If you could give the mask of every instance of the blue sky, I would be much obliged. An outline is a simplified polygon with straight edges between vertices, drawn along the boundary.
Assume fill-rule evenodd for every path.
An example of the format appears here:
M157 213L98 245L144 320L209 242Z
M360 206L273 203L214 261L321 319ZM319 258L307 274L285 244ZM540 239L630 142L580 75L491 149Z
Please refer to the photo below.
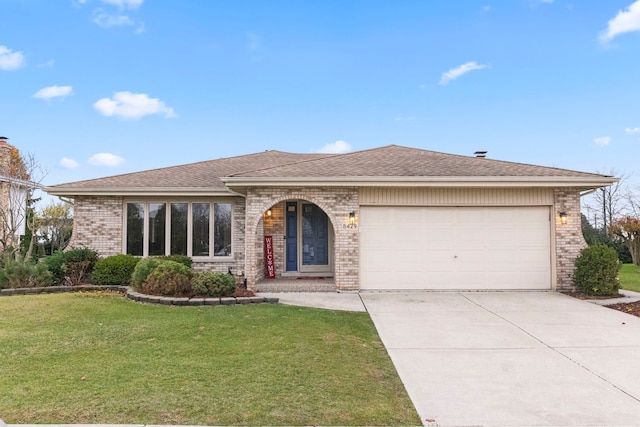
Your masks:
M323 0L258 1L92 0L0 0L0 134L25 153L32 153L49 172L43 181L47 185L274 149L295 152L350 151L395 144L466 155L486 149L490 158L588 171L615 171L633 176L640 152L640 0L375 1Z

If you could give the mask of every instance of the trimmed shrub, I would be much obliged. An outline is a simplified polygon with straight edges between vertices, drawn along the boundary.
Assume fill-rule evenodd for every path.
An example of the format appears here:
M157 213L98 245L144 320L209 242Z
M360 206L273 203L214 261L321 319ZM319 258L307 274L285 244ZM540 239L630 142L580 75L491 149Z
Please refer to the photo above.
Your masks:
M3 258L3 267L0 271L0 289L9 288L28 288L49 286L53 284L52 275L45 264L30 261L26 261L22 258L15 259L10 257Z
M65 253L63 252L56 252L50 256L45 258L43 262L46 266L51 274L53 283L56 285L63 283L65 277L66 271L65 260L66 262Z
M77 248L62 252L57 252L44 260L45 264L51 273L55 284L61 284L78 285L83 283L90 282L92 273L96 263L99 259L98 253L94 250L87 248Z
M147 278L140 287L140 292L152 295L166 296L185 297L193 296L194 292L191 286L191 279L192 273L190 269L183 264L173 261L164 260L151 271Z
M229 296L235 292L236 288L235 278L231 275L217 272L202 272L194 275L192 279L192 285L194 293L198 295L218 297Z
M189 268L193 267L192 266L193 261L191 257L184 255L169 255L167 256L162 256L154 257L161 260L165 260L174 261L182 264Z
M138 261L133 271L130 282L131 286L136 290L139 290L142 285L147 279L149 275L160 263L165 262L158 258L151 257L149 258L144 258Z
M98 261L95 266L92 277L93 283L97 285L121 285L125 286L129 285L134 270L140 259L131 255L120 254L118 255L107 257Z
M619 288L618 272L620 264L615 250L607 246L598 244L587 247L581 251L575 262L576 269L574 273L574 283L578 290L588 295L601 296L617 295Z

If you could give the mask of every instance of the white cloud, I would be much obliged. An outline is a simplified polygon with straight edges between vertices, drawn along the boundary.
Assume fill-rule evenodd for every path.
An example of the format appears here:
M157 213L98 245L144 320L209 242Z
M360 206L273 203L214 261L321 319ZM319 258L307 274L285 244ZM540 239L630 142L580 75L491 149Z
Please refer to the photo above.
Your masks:
M61 86L53 85L55 86L46 87L39 90L33 95L34 98L43 99L49 99L57 97L64 97L72 94L72 86Z
M119 165L123 163L125 159L119 156L109 153L97 153L88 159L89 164L96 166L103 166L114 167Z
M491 11L491 7L490 5L487 5L483 6L482 10L483 12L487 12Z
M94 17L93 22L99 26L103 28L109 28L117 26L127 26L134 25L134 21L126 15L112 15L105 13L100 9L96 9L94 12Z
M65 157L63 157L60 161L60 165L66 168L76 168L79 166L78 162L72 159Z
M608 136L603 136L605 137L600 137L596 138L593 140L596 145L604 147L605 146L609 145L611 141L611 138Z
M0 45L0 70L9 71L17 69L25 65L26 62L23 53L18 51L16 52L3 45Z
M640 132L640 128L638 127L634 128L626 128L625 131L628 134L639 134Z
M479 64L475 61L471 61L461 65L446 72L442 75L439 84L442 85L446 85L450 82L471 71L483 69L488 67L487 65Z
M640 31L640 0L637 0L629 6L626 10L619 10L617 15L608 22L607 29L600 34L599 38L601 43L607 43L617 36L624 33L636 31Z
M53 59L51 59L43 63L38 64L37 67L42 68L50 68L54 66L55 64L55 60Z
M144 0L100 0L104 3L116 6L120 8L121 9L134 9L138 8L143 5Z
M351 147L346 141L338 140L333 143L329 143L322 147L318 152L328 154L338 154L345 153L351 151Z
M116 92L112 98L102 98L93 104L94 108L101 114L107 116L114 116L126 119L138 119L147 115L160 114L167 118L177 117L173 109L165 105L165 103L156 98L151 98L146 94L140 94L124 91L122 92Z

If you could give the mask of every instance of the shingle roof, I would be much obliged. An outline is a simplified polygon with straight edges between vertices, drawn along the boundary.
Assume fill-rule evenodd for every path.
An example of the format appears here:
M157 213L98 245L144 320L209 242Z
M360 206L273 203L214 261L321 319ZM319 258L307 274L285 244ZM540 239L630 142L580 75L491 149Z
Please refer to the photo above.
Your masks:
M381 182L389 179L402 178L427 183L440 179L460 178L477 181L514 177L515 178L547 180L577 180L590 181L586 188L593 188L615 182L614 178L596 174L563 169L443 153L394 145L343 154L300 154L271 151L157 169L58 185L45 188L48 193L61 195L121 193L179 193L187 189L199 194L206 193L228 192L230 187L241 188L244 182L267 182L271 180L302 182L305 178L314 182L331 181L335 184L344 181L355 182L360 178L375 182L378 177Z
M480 177L506 176L521 177L525 176L536 177L596 177L601 175L563 169L458 155L437 152L394 145L393 145L328 157L306 159L299 162L235 173L231 177L321 177L325 176L338 177Z
M269 150L264 152L227 158L205 161L189 164L162 168L95 179L67 183L48 187L47 190L55 194L56 189L75 188L107 188L114 189L119 188L123 189L132 188L203 188L227 190L220 178L229 175L267 165L276 166L310 159L331 156L326 154L303 154L289 153Z

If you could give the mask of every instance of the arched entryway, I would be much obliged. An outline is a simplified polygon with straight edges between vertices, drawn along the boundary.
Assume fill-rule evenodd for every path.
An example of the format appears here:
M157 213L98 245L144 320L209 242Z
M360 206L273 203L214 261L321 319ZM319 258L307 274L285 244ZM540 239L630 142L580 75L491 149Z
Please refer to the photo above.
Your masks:
M265 210L256 228L256 239L258 275L255 288L262 291L335 291L334 268L335 244L335 231L331 220L323 208L309 200L287 198L276 202Z

